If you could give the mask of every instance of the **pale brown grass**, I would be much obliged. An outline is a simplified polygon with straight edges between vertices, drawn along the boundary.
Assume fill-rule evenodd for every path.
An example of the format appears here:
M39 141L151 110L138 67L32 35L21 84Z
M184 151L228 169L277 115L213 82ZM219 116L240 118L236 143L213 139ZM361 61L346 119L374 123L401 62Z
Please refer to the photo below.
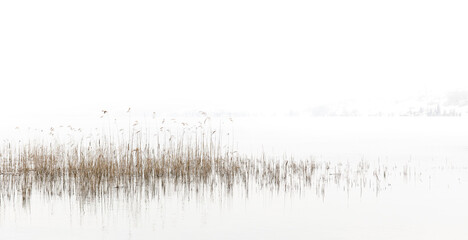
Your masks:
M155 119L147 126L129 120L128 129L121 129L110 123L110 119L106 119L107 111L103 111L103 121L107 121L101 129L95 129L88 134L71 126L50 129L48 133L39 132L34 136L28 135L20 141L4 141L0 151L0 195L7 198L15 192L20 191L23 199L28 199L34 186L49 194L74 194L86 197L100 195L121 189L129 194L142 187L153 192L164 192L167 186L184 186L194 191L204 188L215 190L231 191L235 186L241 187L247 191L253 186L259 189L289 190L315 187L318 194L323 194L324 186L332 182L336 184L343 183L348 187L365 187L369 185L375 185L387 176L387 171L373 172L375 177L368 180L369 166L364 161L354 168L344 164L332 165L328 163L319 163L313 160L304 160L268 158L264 154L258 157L241 155L236 151L229 132L223 133L221 129L213 129L207 116L195 125ZM170 129L168 122L178 127Z

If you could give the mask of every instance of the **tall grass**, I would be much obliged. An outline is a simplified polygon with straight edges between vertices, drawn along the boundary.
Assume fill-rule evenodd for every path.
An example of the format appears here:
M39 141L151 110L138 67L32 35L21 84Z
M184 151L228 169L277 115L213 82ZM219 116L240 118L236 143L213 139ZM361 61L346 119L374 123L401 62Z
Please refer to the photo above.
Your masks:
M183 186L196 192L201 188L214 190L219 189L229 192L236 186L241 187L247 191L252 186L277 190L300 189L308 187L315 187L318 194L323 194L324 186L330 183L344 182L347 187L363 187L376 184L387 177L388 171L379 169L370 170L369 165L363 162L356 166L341 164L319 163L313 160L297 160L290 158L279 159L269 158L264 154L258 157L241 155L234 148L234 140L231 132L212 127L210 118L203 113L203 118L195 124L155 118L144 124L130 119L126 128L121 128L108 116L106 111L102 117L103 124L102 128L86 132L71 126L52 128L47 132L43 131L28 134L21 139L4 141L0 149L0 195L7 198L15 192L21 192L22 200L27 200L35 186L49 194L75 194L85 197L100 195L121 189L130 194L136 189L144 187L155 192L164 192L168 186ZM369 178L369 172L373 172L373 177Z

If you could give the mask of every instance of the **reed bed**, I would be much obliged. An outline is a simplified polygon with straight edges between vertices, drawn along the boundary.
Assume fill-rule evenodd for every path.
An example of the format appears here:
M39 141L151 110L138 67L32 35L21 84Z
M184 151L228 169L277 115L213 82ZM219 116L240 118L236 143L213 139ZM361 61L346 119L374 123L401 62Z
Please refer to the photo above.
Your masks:
M300 160L285 157L280 159L268 157L264 154L257 156L240 155L236 150L231 132L218 128L213 128L209 117L204 114L202 119L195 124L153 118L149 123L144 124L130 120L125 128L121 128L103 113L103 128L86 131L68 126L62 126L44 131L29 132L14 140L5 140L0 147L0 201L18 196L27 202L34 190L50 195L75 195L85 198L101 196L115 192L130 194L140 191L144 191L151 195L164 194L168 188L181 188L188 192L215 191L231 192L235 188L245 191L264 189L280 191L315 189L318 195L324 195L326 186L333 184L344 189L357 188L372 188L379 189L386 185L386 179L391 172L389 167L381 166L372 166L364 160L357 164L318 162L312 159Z

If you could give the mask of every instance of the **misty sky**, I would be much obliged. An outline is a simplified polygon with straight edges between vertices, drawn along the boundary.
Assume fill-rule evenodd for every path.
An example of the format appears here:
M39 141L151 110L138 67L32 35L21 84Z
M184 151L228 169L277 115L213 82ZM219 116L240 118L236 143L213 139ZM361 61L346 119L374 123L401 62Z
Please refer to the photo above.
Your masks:
M16 1L0 1L0 99L3 117L13 114L62 111L69 112L108 108L125 109L129 106L158 110L162 109L220 109L228 111L288 109L347 99L360 99L364 102L398 98L418 94L428 94L468 89L468 13L468 1L417 1L413 0L381 1L268 1L248 0L226 1L107 1L97 0L65 1Z

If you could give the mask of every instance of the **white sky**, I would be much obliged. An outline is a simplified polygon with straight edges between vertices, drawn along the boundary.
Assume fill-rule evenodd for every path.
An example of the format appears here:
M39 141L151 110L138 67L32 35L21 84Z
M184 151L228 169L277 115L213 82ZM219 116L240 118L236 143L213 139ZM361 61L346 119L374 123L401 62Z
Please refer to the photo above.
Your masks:
M151 109L223 109L228 111L285 109L350 98L371 100L394 98L416 94L468 89L468 1L441 0L347 1L243 0L229 1L219 0L120 1L86 0L74 1L52 0L34 1L17 0L12 1L0 1L0 101L3 117L18 114L50 113L56 111L75 112L92 111L103 108L114 108L124 110L129 106Z

